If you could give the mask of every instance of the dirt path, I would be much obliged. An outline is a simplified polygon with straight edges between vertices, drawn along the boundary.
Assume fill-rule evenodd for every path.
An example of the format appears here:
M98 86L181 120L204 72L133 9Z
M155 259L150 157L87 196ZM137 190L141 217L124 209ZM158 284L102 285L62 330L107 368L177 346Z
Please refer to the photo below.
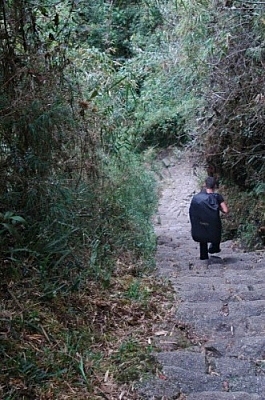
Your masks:
M246 253L237 251L231 241L222 243L220 257L211 257L209 266L199 260L199 246L191 239L188 212L191 197L199 188L197 169L194 165L194 159L186 153L176 159L168 158L164 160L163 185L155 227L158 242L157 255L157 264L158 274L170 280L180 301L176 314L176 320L185 327L189 327L191 334L195 339L193 345L175 346L173 331L165 331L164 341L168 343L161 352L156 355L157 359L162 366L162 375L145 384L140 393L141 399L160 400L184 399L189 400L265 400L265 252Z

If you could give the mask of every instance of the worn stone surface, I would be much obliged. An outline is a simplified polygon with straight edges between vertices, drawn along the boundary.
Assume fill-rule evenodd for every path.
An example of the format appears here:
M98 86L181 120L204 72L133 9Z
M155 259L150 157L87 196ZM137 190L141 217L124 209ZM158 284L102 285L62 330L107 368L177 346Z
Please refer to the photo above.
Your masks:
M167 157L167 163L162 163L163 175L161 194L158 212L154 222L157 239L157 273L172 284L176 294L177 303L175 320L187 327L196 339L190 345L184 342L181 349L177 345L179 339L170 332L160 339L163 351L155 355L161 366L161 374L142 384L139 390L140 398L148 400L265 400L265 255L264 251L245 252L237 248L235 243L228 241L221 244L221 253L216 257L212 256L208 262L200 261L198 244L193 241L190 234L190 224L188 214L189 205L193 194L199 191L199 180L197 175L204 176L205 172L199 168L192 155L186 152L176 158Z

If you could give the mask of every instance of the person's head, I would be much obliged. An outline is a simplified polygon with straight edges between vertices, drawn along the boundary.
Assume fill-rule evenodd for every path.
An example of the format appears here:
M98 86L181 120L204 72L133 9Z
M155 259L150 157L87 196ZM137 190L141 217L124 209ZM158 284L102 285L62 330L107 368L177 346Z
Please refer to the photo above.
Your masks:
M217 181L215 177L208 176L205 181L205 185L207 189L214 189L212 190L216 189L218 185Z

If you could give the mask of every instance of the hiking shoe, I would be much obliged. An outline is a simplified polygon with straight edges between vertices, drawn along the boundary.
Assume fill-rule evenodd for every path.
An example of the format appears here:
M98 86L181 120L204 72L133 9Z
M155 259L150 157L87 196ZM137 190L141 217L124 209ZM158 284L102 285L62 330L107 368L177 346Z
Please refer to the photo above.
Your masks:
M221 250L220 248L215 248L214 246L210 245L208 251L210 254L218 253L222 251Z

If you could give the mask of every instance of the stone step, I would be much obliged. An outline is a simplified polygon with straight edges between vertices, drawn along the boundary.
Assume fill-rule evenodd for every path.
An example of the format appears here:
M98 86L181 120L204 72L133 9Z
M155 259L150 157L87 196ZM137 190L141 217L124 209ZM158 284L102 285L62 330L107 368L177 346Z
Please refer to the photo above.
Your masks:
M208 340L204 346L205 350L209 356L216 357L230 357L240 359L248 360L255 363L255 365L265 365L265 335L260 332L260 335L247 337L248 336L243 337L235 338L237 337L225 338L219 337Z
M140 384L137 390L138 396L139 394L139 399L144 400L172 400L180 398L181 394L180 390L179 385L173 382L169 381L161 374L161 378L150 378Z
M158 362L165 366L178 366L185 369L190 369L191 364L194 371L201 372L206 372L207 369L205 352L201 349L196 351L192 348L187 350L181 350L169 352L160 352L155 355Z
M249 290L245 285L238 285L235 287L230 287L227 285L220 285L216 288L211 288L209 284L201 285L199 289L193 283L192 285L182 286L177 286L178 290L177 292L178 296L183 300L181 301L196 302L216 301L221 300L231 302L239 302L250 301L265 300L265 284L258 287L254 286L253 290ZM178 271L178 266L176 266L176 270ZM171 266L174 267L174 265Z
M265 332L265 324L264 311L265 303L264 299L259 301L237 303L225 303L213 301L214 302L199 302L189 303L185 302L179 304L176 316L179 322L188 325L193 332L196 331L198 336L211 338L216 337L229 339L234 337L235 339L253 336L253 341L256 337Z
M258 374L260 370L259 363L254 363L253 361L231 357L223 357L213 352L213 351L201 348L201 351L192 351L192 349L174 351L170 352L161 352L156 354L157 361L165 367L176 366L189 371L192 365L192 371L204 374L214 374L223 378L230 378L234 376L254 376Z
M212 374L200 373L189 369L189 370L173 366L169 367L164 365L163 372L167 379L178 384L179 388L182 393L188 394L196 392L211 391L221 391L225 389L234 392L243 391L247 393L254 393L261 394L265 393L265 376L241 376L236 373L230 377L227 378L213 373Z
M220 276L224 275L226 278L234 283L243 282L247 282L251 280L253 284L256 283L263 282L262 276L265 265L264 263L259 263L251 265L247 262L241 262L240 265L236 259L229 258L230 262L225 263L221 257L210 256L208 262L199 260L198 255L199 251L187 249L184 254L180 249L183 245L185 239L177 241L172 240L166 244L162 245L160 250L157 252L156 259L158 264L170 255L181 267L180 277L187 275L187 266L189 266L190 271L197 274L201 273L209 277L214 276Z
M256 393L256 397L252 397L253 395L246 392L235 392L235 397L233 397L234 393L230 392L230 393L222 391L224 385L218 377L209 377L211 376L200 377L200 382L194 380L195 377L189 376L190 381L187 384L182 381L176 382L168 377L160 375L164 377L160 379L156 378L150 379L141 385L138 390L138 394L141 400L174 400L179 398L188 399L196 399L200 400L213 399L219 400L223 399L254 400L260 400L261 398ZM184 389L186 388L190 391L190 383L196 392L192 393L185 393ZM208 390L209 387L216 387L220 386L220 390ZM213 397L205 397L205 393L210 395ZM198 389L203 388L200 392L196 390L198 384ZM223 397L224 394L228 397ZM185 375L186 371L183 372Z
M216 301L196 302L198 303L189 302L181 303L178 308L177 315L180 317L184 316L189 321L195 321L199 319L211 319L217 315L222 315L229 316L229 318L245 318L247 317L264 315L265 318L265 300L241 301L230 301L225 296L224 300Z
M212 356L214 353L209 350L204 354L201 352L196 352L188 350L168 352L157 353L157 359L163 366L163 375L166 380L170 382L175 382L181 392L187 394L192 392L209 391L220 392L225 389L233 392L242 392L265 393L265 377L259 369L258 365L252 361L230 357Z
M260 396L260 395L253 393L252 394L244 392L224 392L218 391L220 392L207 392L195 393L191 394L186 397L186 400L264 400L264 396Z
M265 285L265 278L264 280L260 277L264 272L264 268L252 275L252 271L247 271L247 273L243 275L240 271L236 272L238 273L229 271L222 270L218 268L209 270L199 263L194 266L192 262L186 265L182 264L177 260L175 260L175 264L179 265L180 269L177 282L176 281L177 286L182 287L186 285L193 284L195 288L196 284L208 285L212 287L214 291L218 285L226 285L231 287L232 289L238 287L240 289L244 288L248 291L252 291L256 289L263 289ZM205 260L201 261L201 264L205 263ZM247 275L249 276L247 280Z

